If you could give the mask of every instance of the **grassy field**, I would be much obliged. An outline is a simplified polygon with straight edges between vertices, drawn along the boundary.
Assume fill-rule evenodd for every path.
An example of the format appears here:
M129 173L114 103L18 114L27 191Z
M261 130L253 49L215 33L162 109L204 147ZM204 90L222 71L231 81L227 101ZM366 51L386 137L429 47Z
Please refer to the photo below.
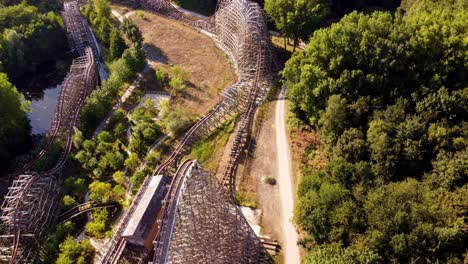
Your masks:
M205 169L215 172L217 171L222 154L230 135L234 130L237 117L234 117L226 122L209 136L205 139L196 143L193 147L191 153L191 157L198 160L202 164Z

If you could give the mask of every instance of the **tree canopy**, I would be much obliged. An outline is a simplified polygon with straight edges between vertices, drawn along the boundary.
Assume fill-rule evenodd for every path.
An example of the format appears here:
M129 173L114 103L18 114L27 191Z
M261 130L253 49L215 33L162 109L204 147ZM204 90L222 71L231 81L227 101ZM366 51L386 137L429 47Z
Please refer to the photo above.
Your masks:
M9 162L12 158L23 150L25 150L29 144L29 138L30 128L26 113L28 110L28 105L26 101L22 101L22 95L17 90L8 80L6 74L0 72L0 152L0 168L4 169L8 168Z
M462 0L425 1L403 1L402 5L394 14L378 11L367 14L353 12L329 27L315 31L305 51L294 55L287 63L283 72L294 114L319 132L329 160L328 166L322 171L306 168L298 190L298 203L294 219L309 235L300 243L311 250L307 263L320 263L352 259L354 263L409 262L427 263L438 262L462 263L465 249L461 245L468 240L461 204L467 204L467 136L468 88L467 69L468 3Z
M27 73L35 73L44 63L52 63L64 57L67 50L67 43L62 19L59 15L53 12L48 12L42 13L36 7L23 4L0 8L0 70L2 69L14 80L18 79Z
M329 0L266 0L265 3L265 12L274 20L276 27L288 37L294 40L294 48L298 43L298 39L307 39L314 30L321 26L329 11Z

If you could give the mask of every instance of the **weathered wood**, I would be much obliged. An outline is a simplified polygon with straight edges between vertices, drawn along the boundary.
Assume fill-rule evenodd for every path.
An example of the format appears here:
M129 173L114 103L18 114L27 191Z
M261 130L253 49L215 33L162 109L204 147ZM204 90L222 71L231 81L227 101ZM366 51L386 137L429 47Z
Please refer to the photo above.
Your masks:
M51 225L56 221L59 191L60 173L72 148L73 128L78 120L81 107L85 100L97 83L97 72L95 56L96 48L92 45L93 41L88 24L81 14L76 1L65 3L62 15L67 31L68 40L76 57L73 61L69 71L63 82L51 126L46 136L46 143L36 156L13 174L14 178L1 208L0 222L0 262L19 263L32 263L36 261L38 256L38 240ZM52 169L43 173L29 172L50 150L54 143L59 139L65 143L58 160Z

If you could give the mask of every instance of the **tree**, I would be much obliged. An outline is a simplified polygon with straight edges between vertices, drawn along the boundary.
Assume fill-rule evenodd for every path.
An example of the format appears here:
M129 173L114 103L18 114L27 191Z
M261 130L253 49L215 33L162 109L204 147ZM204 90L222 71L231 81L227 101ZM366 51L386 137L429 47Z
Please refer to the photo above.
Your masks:
M120 25L120 30L133 44L141 47L141 46L143 42L143 38L141 33L137 26L129 19L125 18Z
M118 31L113 29L110 34L110 40L109 51L111 59L114 60L120 58L126 48L126 45L123 39L120 35Z
M71 263L81 264L90 263L91 259L94 254L94 249L90 243L89 240L85 239L80 242L76 242L71 236L68 236L64 242L60 244L60 253L56 262L58 264L73 264Z
M136 187L140 186L143 182L145 178L145 173L142 171L137 171L132 175L131 180L133 183L135 187Z
M108 218L109 217L107 209L103 208L104 209L97 209L92 212L92 215L93 221L87 223L85 229L86 227L86 232L92 236L93 237L99 238L103 238L105 236L105 232L107 228L107 224Z
M172 79L171 77L169 84L173 89L174 95L180 94L179 93L184 91L187 87L182 79L181 79L177 77L173 77Z
M171 136L175 136L190 125L191 119L189 115L183 110L175 106L169 104L168 100L163 100L160 105L161 112L160 113L160 118L159 125L163 128L164 132L171 135Z
M98 18L109 18L111 14L111 11L110 4L109 0L93 0L92 2L93 6Z
M65 206L66 210L70 209L78 205L78 204L74 198L68 195L65 195L63 198L63 205Z
M125 186L127 181L126 182L126 177L124 173L124 172L121 171L117 171L113 174L112 178L113 176L114 181L118 183L120 185L121 185Z
M9 161L16 155L24 151L28 145L30 129L27 118L26 113L28 110L28 102L22 102L22 97L17 90L8 80L6 74L0 72L0 125L0 168L4 169L8 168Z
M81 148L84 141L84 136L83 134L78 128L74 127L73 130L74 128L73 140L73 144L75 148L79 149Z
M313 31L320 27L329 12L329 0L265 0L265 11L275 22L277 28L289 38L292 38L294 42L294 51L300 39L306 40L311 35Z
M377 11L368 14L353 12L329 27L315 31L305 51L294 55L287 63L283 72L295 116L320 132L324 151L329 161L325 169L318 171L308 163L303 164L303 178L299 184L295 220L308 235L300 243L310 251L306 263L348 262L353 263L409 263L418 262L463 263L465 249L461 245L467 238L462 218L464 212L458 205L468 203L461 193L467 190L466 171L467 148L466 133L468 126L466 115L468 104L468 79L463 65L466 61L462 54L466 48L462 43L467 30L463 25L468 18L465 1L458 0L424 1L412 1L406 0L394 15ZM315 146L309 146L316 151L321 151Z
M93 201L97 201L105 204L111 202L113 199L112 189L112 185L110 183L106 183L97 181L95 181L89 185L90 194L89 199Z
M135 170L138 166L140 162L138 155L135 153L131 153L129 157L125 160L125 163L124 163L126 167L132 170Z

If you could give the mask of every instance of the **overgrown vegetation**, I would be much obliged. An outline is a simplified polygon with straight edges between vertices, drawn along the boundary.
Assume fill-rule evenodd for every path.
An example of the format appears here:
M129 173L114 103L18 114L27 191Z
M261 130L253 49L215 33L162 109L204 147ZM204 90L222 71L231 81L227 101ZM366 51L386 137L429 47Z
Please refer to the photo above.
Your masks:
M1 0L0 5L0 122L0 175L6 172L15 157L28 151L32 145L30 136L31 130L26 114L29 109L28 104L12 83L18 84L19 80L31 80L34 75L46 65L60 65L67 57L67 45L63 22L61 18L56 12L60 6L59 1L47 1L43 0L31 1Z
M186 90L187 86L188 79L189 73L186 71L174 65L171 69L171 77L169 83L169 84L172 89L172 94L177 95ZM159 76L157 76L158 78L159 80Z
M224 149L225 145L226 145L229 138L235 127L237 117L233 117L232 119L228 120L224 123L206 138L198 142L192 147L191 152L191 156L199 162L205 169L210 170L216 172L217 168L219 164L222 153L220 153L220 150Z
M359 10L365 12L371 12L377 10L395 10L399 5L401 0L370 0L368 1L356 0L270 0L260 1L264 3L264 7L265 11L269 17L274 23L275 27L285 36L283 44L286 51L288 51L289 39L293 39L292 50L294 51L301 40L306 42L315 30L328 25L332 22L340 18L344 15L354 10Z
M10 6L0 7L0 71L5 71L14 82L25 77L27 75L33 75L42 67L47 64L55 64L60 60L65 59L68 48L63 22L59 14L48 10L41 10L34 6L24 3ZM44 3L48 1L40 1Z
M256 209L257 207L257 205L254 196L253 198L253 194L247 193L240 190L236 192L235 198L235 202L240 206L248 207L252 209Z
M0 73L0 135L0 174L5 172L8 167L10 161L17 155L27 150L29 144L30 146L29 138L30 128L26 113L28 110L28 104L22 100L22 96L13 85L9 82L6 74Z
M314 33L305 52L295 54L287 64L283 74L288 85L293 111L299 119L319 131L330 164L320 171L304 164L302 180L298 188L298 201L294 219L308 235L300 242L309 252L306 263L435 263L462 263L466 257L467 227L465 220L466 211L458 205L467 203L467 179L468 160L466 115L468 108L468 94L466 44L468 13L467 1L425 1L404 1L395 14L380 12L365 14L354 12L346 16L339 22Z
M159 123L165 134L167 134L174 138L185 130L193 123L194 117L186 111L180 107L174 104L170 104L168 100L162 100L160 107L160 116Z

